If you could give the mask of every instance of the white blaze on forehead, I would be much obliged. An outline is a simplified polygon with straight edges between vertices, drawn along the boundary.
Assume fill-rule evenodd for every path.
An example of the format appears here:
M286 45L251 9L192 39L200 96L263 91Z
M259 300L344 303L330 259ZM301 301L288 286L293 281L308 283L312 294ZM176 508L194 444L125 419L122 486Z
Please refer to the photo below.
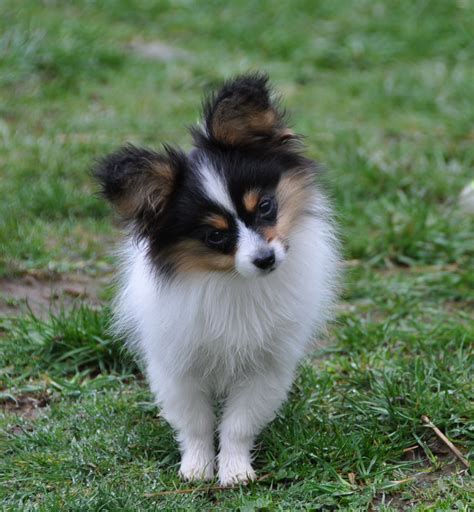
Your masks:
M248 228L242 221L237 220L238 234L238 244L235 257L236 267L239 273L245 276L249 276L257 274L257 270L253 262L259 251L265 248L266 243L260 235L253 230Z
M240 248L246 253L254 253L266 246L264 239L255 231L249 228L241 221L237 219L238 233L238 243Z
M237 214L228 191L225 181L210 164L209 162L204 161L200 164L199 173L201 177L203 190L208 198L224 208L231 213Z

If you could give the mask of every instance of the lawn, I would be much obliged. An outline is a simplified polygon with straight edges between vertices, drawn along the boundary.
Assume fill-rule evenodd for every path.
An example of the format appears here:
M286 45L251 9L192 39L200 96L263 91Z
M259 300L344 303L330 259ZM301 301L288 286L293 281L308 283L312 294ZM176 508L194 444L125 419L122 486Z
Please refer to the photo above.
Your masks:
M474 4L467 0L344 1L340 0L247 1L61 0L2 0L0 7L0 462L0 505L5 510L321 510L473 510L474 483L471 474L421 418L425 414L470 461L474 452L474 216L459 206L458 196L474 175ZM164 142L190 146L185 126L197 120L202 92L225 78L249 70L265 70L285 100L295 131L305 134L308 154L323 164L325 186L335 202L346 263L344 291L324 346L302 366L288 402L260 437L255 453L259 481L233 490L180 482L176 475L179 455L169 427L159 416L136 362L107 333L114 258L112 250L119 235L108 206L99 198L89 170L94 159L126 141L157 147Z

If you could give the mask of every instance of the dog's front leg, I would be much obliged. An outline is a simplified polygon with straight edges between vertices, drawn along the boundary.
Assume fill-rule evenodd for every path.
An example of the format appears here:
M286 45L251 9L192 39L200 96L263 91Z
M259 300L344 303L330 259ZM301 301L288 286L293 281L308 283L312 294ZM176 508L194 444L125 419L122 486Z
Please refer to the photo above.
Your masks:
M219 483L224 486L231 485L241 482L246 482L255 478L255 473L251 464L251 450L256 437L266 424L274 418L276 412L284 400L291 385L293 374L293 368L279 368L249 378L231 390L226 401L221 424L219 428L220 440L220 452L218 457L219 471Z
M151 387L155 394L157 402L161 407L163 415L176 432L181 451L181 458L180 473L181 477L187 480L212 479L214 475L214 460L215 456L214 443L214 428L215 420L211 399L196 380L192 377L166 378L164 373L160 371L154 380L149 368Z

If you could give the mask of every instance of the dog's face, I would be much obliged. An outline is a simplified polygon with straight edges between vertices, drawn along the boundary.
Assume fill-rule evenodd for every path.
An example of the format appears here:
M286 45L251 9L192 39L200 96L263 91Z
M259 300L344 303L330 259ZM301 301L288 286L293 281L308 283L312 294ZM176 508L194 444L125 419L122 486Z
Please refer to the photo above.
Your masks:
M159 269L169 273L200 271L236 272L246 277L265 275L276 269L285 259L289 246L290 234L307 208L310 200L313 178L313 165L296 150L293 136L283 122L283 117L271 100L266 78L262 76L245 76L225 84L218 94L210 98L204 108L204 127L192 129L196 148L189 154L167 148L163 154L128 146L103 159L95 169L104 193L138 237L148 239L150 257Z

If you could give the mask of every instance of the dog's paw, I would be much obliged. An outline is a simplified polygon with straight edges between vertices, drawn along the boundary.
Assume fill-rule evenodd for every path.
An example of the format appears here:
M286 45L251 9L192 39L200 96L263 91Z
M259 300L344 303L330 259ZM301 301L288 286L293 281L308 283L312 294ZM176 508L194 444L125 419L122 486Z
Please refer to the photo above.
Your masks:
M190 452L192 453L187 452L182 459L179 472L181 478L188 481L203 480L212 480L214 476L214 466L213 455L209 454L196 453Z
M209 464L203 467L201 465L197 466L185 466L181 465L179 472L180 477L184 480L189 481L196 481L201 480L205 481L212 480L214 476L214 470L211 464Z
M224 459L226 458L220 460L219 465L219 471L218 475L219 479L219 484L224 487L240 484L245 484L256 479L256 475L249 461L244 459Z

